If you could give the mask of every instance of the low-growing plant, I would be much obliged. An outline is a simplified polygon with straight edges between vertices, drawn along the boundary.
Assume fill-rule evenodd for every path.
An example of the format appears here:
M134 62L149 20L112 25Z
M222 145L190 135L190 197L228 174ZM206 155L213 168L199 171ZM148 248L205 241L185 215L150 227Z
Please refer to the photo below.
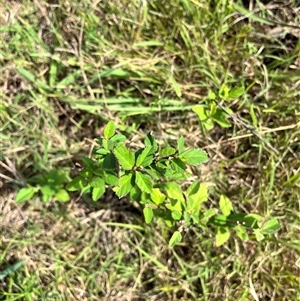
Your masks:
M189 165L195 166L206 163L209 159L206 152L197 148L185 148L185 142L183 136L178 139L176 147L165 145L160 147L154 136L149 132L145 138L143 147L133 151L126 143L127 138L123 135L116 133L115 124L110 120L104 129L103 137L96 140L98 145L91 159L87 157L82 158L83 168L71 181L68 175L61 171L52 171L37 185L23 188L17 193L16 201L20 202L28 200L33 197L36 193L40 192L45 203L53 197L59 201L69 201L69 192L78 191L85 193L90 193L94 201L98 201L110 186L119 198L125 197L140 204L146 223L150 223L155 218L163 220L168 227L176 228L168 244L173 246L181 241L182 237L179 224L183 223L185 227L196 226L205 229L213 226L216 230L216 245L220 246L228 240L233 231L243 240L252 239L253 233L257 240L262 240L266 235L273 234L281 228L276 219L266 219L256 214L235 213L231 200L224 195L220 195L219 208L207 209L204 204L208 199L208 186L198 180L188 184L183 183L192 176Z

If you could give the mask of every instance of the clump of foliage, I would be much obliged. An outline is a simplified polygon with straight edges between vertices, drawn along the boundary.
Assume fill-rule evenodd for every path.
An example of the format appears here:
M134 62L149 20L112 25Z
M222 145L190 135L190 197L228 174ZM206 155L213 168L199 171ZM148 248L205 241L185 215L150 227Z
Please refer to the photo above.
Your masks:
M41 192L45 203L53 197L59 201L69 201L69 191L80 191L84 193L91 193L93 201L98 201L104 194L107 188L111 187L119 198L126 197L131 200L136 201L141 205L146 223L150 223L155 218L162 219L168 227L175 227L180 222L184 223L185 227L194 226L205 228L213 225L216 229L216 245L219 246L225 243L230 237L233 229L242 240L249 240L248 229L253 230L257 240L262 240L266 234L274 234L281 227L276 219L265 221L261 216L254 214L235 213L231 201L226 196L221 195L218 208L206 209L204 205L208 198L208 190L206 184L195 180L187 188L177 183L188 179L191 175L188 168L189 164L194 166L208 162L208 157L206 152L200 149L194 148L185 149L183 136L178 141L176 147L164 146L160 148L153 134L148 133L144 141L144 147L132 151L126 144L126 136L116 133L115 124L110 120L104 130L104 137L97 139L98 147L95 152L93 158L83 157L82 160L84 167L74 179L70 179L67 173L57 170L50 172L37 186L31 186L21 189L16 198L17 202L26 201L33 197L35 193ZM171 247L180 242L182 238L181 231L175 230L169 243Z

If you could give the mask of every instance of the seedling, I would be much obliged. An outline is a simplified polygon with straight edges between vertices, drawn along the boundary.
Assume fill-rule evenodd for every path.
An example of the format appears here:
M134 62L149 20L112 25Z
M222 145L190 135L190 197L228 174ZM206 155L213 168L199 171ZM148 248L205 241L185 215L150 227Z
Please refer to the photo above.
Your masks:
M175 147L165 145L160 147L158 142L150 131L144 139L144 146L135 150L131 149L126 142L127 138L123 135L116 133L115 124L110 120L104 129L103 137L96 140L98 146L91 158L82 157L83 168L70 182L65 174L53 172L40 185L27 187L20 190L16 198L17 202L28 200L35 194L40 191L45 202L53 197L60 201L65 201L69 200L68 192L77 191L91 194L93 201L99 201L109 186L119 198L125 197L140 204L146 223L151 223L154 218L162 219L168 227L176 228L180 221L185 227L194 226L205 228L212 225L216 230L216 245L219 246L223 244L230 238L231 230L235 230L238 237L244 240L249 240L247 229L252 229L259 240L263 239L265 234L273 234L280 229L278 221L273 219L264 224L260 223L263 218L257 215L249 215L233 212L233 205L227 197L222 195L219 202L219 208L207 209L203 205L208 199L208 189L206 183L195 181L186 186L181 184L192 176L189 166L195 166L209 162L207 152L197 148L185 148L184 138L180 137ZM178 228L170 239L169 245L173 246L181 241L182 236ZM66 188L62 186L67 182Z

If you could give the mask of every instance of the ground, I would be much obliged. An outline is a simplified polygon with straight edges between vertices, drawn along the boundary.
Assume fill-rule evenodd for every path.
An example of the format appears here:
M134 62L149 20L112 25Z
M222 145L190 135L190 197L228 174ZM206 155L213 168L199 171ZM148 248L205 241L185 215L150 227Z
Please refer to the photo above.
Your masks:
M0 2L0 112L1 137L0 186L0 300L200 300L261 300L298 300L300 296L299 280L300 236L299 219L300 181L300 82L299 1L193 1L187 0L153 1L6 1ZM126 199L119 200L109 189L100 201L94 203L89 195L73 194L70 202L62 203L52 200L46 203L38 196L25 203L15 203L17 192L28 183L38 183L41 177L52 169L63 168L76 175L81 157L90 155L95 147L94 139L103 134L103 128L108 120L114 120L119 132L127 136L133 148L138 147L148 132L152 131L158 140L173 145L182 134L189 147L200 147L208 152L209 162L193 169L194 177L207 184L210 193L207 208L215 206L221 194L230 198L237 212L250 212L279 219L281 226L280 232L259 242L254 239L245 242L234 235L221 247L215 246L215 229L188 228L182 242L172 249L167 245L172 231L159 221L146 226L140 207ZM208 112L216 105L215 101L226 107L230 114L225 117L205 120L195 113L196 104ZM20 262L20 266L6 276L2 273Z

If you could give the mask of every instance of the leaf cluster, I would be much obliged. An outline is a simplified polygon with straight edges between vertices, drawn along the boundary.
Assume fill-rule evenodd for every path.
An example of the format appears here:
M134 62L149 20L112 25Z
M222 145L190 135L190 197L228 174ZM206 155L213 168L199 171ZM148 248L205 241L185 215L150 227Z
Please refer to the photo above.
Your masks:
M136 201L141 205L146 223L152 222L153 218L162 219L168 227L175 227L180 221L185 227L194 226L206 229L209 225L216 228L216 245L219 246L225 243L230 237L231 233L235 231L237 236L244 240L250 240L247 229L251 229L254 233L257 240L263 239L265 234L273 234L281 228L275 219L263 223L263 217L253 214L247 214L234 213L233 206L230 200L225 196L220 196L219 208L206 209L203 205L208 199L208 189L206 184L195 181L187 187L178 184L191 176L188 165L196 166L208 162L208 156L206 152L197 148L185 148L184 138L180 137L175 148L167 145L160 146L151 132L146 135L143 147L133 150L126 144L127 137L116 132L115 124L110 120L104 129L103 136L95 141L99 144L91 158L83 157L82 162L84 168L70 181L65 174L55 171L47 177L45 182L35 187L31 186L21 189L16 198L17 202L25 201L33 197L37 192L41 192L46 203L52 196L61 202L69 200L68 192L77 191L91 194L93 201L99 201L109 186L119 198L126 197L131 200ZM172 246L180 242L182 238L181 232L176 230L168 243Z

